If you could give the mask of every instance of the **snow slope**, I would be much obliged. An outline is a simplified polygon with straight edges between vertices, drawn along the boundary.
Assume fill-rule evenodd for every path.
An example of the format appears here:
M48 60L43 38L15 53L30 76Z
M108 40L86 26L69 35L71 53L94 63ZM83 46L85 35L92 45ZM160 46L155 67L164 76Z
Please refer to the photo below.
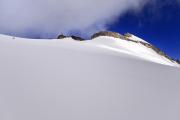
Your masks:
M161 56L158 55L153 51L139 44L110 37L100 37L87 41L77 41L67 38L60 40L39 40L16 38L9 36L0 35L0 107L0 120L179 120L180 118L180 69L178 65Z
M115 51L121 54L123 53L128 54L132 57L134 57L145 60L157 63L171 66L175 66L178 67L179 65L177 63L170 60L165 57L158 54L152 49L145 46L139 43L135 43L130 41L124 40L118 39L120 38L106 37L107 36L103 37L104 36L96 38L92 41L88 41L91 43L95 43L95 44L99 43L98 45L107 49L112 50L110 51ZM137 37L133 36L131 39L135 41L147 42Z
M127 37L130 39L143 42L148 43L148 42L136 36L131 34L131 37Z

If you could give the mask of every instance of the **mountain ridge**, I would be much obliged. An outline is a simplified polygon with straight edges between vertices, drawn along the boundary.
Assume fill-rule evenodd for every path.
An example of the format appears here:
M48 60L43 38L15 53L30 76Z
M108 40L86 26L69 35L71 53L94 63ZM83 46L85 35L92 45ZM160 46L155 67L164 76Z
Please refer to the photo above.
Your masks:
M71 36L59 35L57 39L40 39L36 39L36 41L41 41L45 40L44 43L46 40L46 43L52 44L52 40L54 41L55 40L62 39L62 41L71 41L69 40L79 41L80 43L79 42L80 47L86 44L87 50L89 47L90 46L96 46L100 48L107 49L115 52L128 54L132 56L135 56L139 58L153 62L158 62L156 63L164 64L172 66L177 66L179 67L180 65L178 60L176 61L174 60L159 49L153 45L142 39L132 34L128 33L122 35L118 33L107 31L100 31L100 32L93 34L89 40L86 40L80 37L76 36ZM35 39L18 38L18 37L4 35L0 35L0 39L7 39L18 40L20 39L24 41L28 40L29 42L33 40L34 41ZM56 45L61 44L61 42ZM68 45L69 47L71 46L69 45Z
M153 45L145 40L142 39L130 33L126 33L123 35L119 33L110 31L101 31L99 32L98 32L92 35L90 40L92 40L98 37L103 36L111 37L115 38L119 38L119 39L128 41L144 45L145 46L148 48L150 48L156 52L158 54L162 56L163 56L168 59L172 62L175 63L180 64L178 60L177 61L172 58L169 56L164 52L158 48L154 45ZM62 39L65 38L70 37L75 40L84 41L86 40L80 37L74 36L65 36L62 34L63 35L59 35L58 38L58 39Z

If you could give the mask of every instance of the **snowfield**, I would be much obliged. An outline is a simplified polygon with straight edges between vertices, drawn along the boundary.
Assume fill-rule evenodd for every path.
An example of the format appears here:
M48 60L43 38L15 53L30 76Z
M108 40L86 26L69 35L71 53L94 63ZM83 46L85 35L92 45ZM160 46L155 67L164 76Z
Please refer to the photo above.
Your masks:
M59 40L55 39L51 40L39 40L19 38L10 36L0 35L0 120L180 120L180 69L178 64L164 57L159 55L151 49L139 44L111 37L99 37L92 40L84 41L76 41L70 38L67 38ZM135 36L131 39L145 41Z

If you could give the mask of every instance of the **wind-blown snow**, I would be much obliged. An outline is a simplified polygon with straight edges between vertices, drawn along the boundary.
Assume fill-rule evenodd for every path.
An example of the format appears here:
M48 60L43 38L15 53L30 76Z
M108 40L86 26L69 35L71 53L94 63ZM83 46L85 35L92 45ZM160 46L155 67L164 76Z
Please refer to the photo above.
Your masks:
M87 41L76 41L69 38L58 40L38 40L18 38L14 38L10 36L5 36L1 35L0 38L0 100L0 119L3 120L93 120L147 120L180 120L179 110L180 112L180 79L180 69L177 67L171 67L176 65L167 59L160 56L150 49L135 43L110 37L100 37Z

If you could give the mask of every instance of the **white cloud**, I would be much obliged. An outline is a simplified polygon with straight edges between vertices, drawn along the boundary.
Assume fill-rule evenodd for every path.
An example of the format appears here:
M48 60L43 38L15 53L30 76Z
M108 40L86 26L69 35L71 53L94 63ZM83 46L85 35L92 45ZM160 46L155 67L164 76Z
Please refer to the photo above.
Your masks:
M106 24L108 24L116 20L117 17L121 15L126 11L130 9L138 9L142 7L146 0L33 0L0 0L0 33L10 33L18 35L31 34L39 34L41 37L52 36L56 35L60 33L69 33L70 31L77 30L82 32L86 31L87 32L92 32L106 28Z

